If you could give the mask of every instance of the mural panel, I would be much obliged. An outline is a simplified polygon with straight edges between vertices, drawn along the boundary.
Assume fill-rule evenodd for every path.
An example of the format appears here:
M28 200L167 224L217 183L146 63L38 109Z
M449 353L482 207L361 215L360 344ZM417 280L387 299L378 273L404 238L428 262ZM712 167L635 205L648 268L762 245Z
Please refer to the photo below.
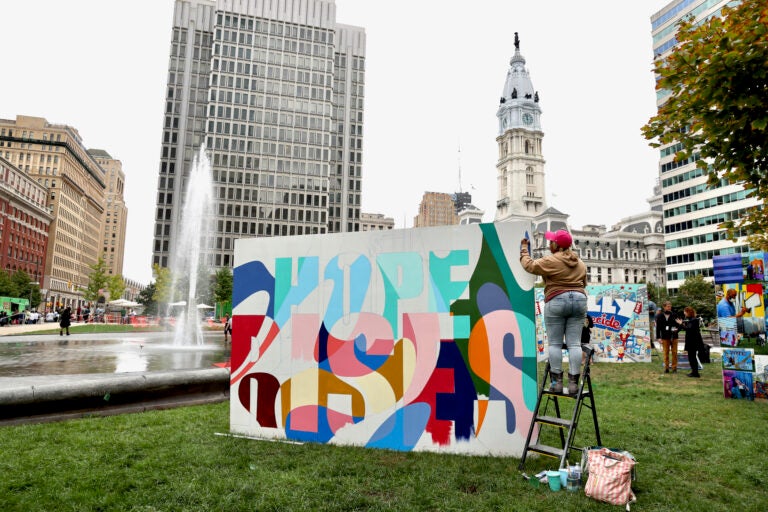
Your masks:
M256 437L354 445L407 451L414 450L520 456L537 398L533 277L524 271L518 262L518 246L528 223L501 223L312 236L244 239L235 243L230 427L233 432Z
M594 326L591 330L591 346L595 349L594 362L626 363L631 362L651 362L650 323L648 308L647 288L645 284L615 284L613 285L591 285L586 288L588 299L588 313L592 318ZM539 360L547 360L547 340L543 316L544 296L542 288L536 288L537 332L537 354Z
M759 251L753 251L745 254L714 256L713 263L716 287L717 321L720 342L723 352L722 362L723 372L723 389L725 398L753 400L765 400L767 375L765 369L768 358L768 346L766 342L765 307L766 294L765 267L766 254Z

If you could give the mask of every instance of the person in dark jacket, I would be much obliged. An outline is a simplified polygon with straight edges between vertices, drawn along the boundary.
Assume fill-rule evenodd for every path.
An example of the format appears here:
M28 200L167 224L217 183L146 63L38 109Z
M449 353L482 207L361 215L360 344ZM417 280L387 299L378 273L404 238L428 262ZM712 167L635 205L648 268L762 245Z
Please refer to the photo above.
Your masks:
M700 322L693 307L687 307L684 309L685 319L676 319L677 324L685 331L685 342L684 349L687 353L691 368L691 372L686 375L689 377L700 378L699 367L697 355L703 350L703 341L700 330Z
M672 311L672 305L670 301L664 301L662 312L657 315L655 320L656 328L656 338L661 341L663 353L665 373L669 373L671 368L672 373L676 373L677 369L678 336L679 326L676 320L676 316Z
M68 305L67 307L65 307L60 316L60 336L64 335L63 334L64 330L66 330L66 335L69 336L70 334L69 328L71 324L71 316L72 314L71 309Z

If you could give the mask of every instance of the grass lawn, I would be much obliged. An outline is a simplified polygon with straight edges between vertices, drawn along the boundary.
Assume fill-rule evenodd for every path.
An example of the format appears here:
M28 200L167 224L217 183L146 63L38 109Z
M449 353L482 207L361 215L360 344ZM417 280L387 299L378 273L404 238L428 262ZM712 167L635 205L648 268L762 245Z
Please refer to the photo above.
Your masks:
M0 431L0 510L5 511L231 511L380 510L425 511L603 511L624 510L586 497L581 493L551 492L544 486L535 489L520 476L517 459L412 453L310 444L293 444L251 440L219 435L228 432L228 403L118 416L89 418L57 423L2 427ZM657 357L652 364L601 364L593 368L593 382L603 445L632 451L638 461L637 480L633 485L638 501L631 510L662 511L768 511L768 463L768 404L723 399L719 361L706 366L702 379L688 379L684 373L662 375ZM595 437L588 409L583 411L576 445L593 445ZM543 457L526 461L527 473L557 466L557 460Z

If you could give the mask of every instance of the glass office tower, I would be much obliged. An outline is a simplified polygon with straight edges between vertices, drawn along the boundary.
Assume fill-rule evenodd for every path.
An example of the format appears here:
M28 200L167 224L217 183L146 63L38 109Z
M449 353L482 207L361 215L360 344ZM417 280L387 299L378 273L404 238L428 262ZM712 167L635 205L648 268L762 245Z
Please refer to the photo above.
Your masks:
M681 149L677 143L660 147L659 173L662 192L667 286L671 290L675 290L690 276L701 274L711 280L713 276L712 257L716 255L748 252L746 242L734 244L718 226L722 222L739 218L748 209L753 208L760 203L754 198L747 199L742 185L721 183L717 188L707 187L707 174L696 168L697 154L685 161L674 162L675 153ZM675 35L677 22L682 18L692 14L700 21L712 16L720 16L724 5L738 3L726 0L675 0L651 17L654 55L656 59L663 58L673 50L676 43ZM657 106L663 105L670 91L657 91Z
M363 109L365 66L365 34L363 28L337 24L334 0L218 0L177 0L175 6L164 113L162 140L156 202L153 262L168 268L174 251L187 178L195 154L204 143L211 161L215 203L211 232L204 234L203 262L212 270L232 266L234 240L241 237L298 235L359 230L362 169Z

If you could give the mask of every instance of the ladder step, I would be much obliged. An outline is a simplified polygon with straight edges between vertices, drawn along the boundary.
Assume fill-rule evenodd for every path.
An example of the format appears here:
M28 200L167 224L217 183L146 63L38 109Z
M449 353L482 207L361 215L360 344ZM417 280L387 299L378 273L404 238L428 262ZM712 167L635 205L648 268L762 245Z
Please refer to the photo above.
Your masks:
M560 418L553 416L536 416L536 422L549 424L550 425L561 428L567 428L571 426L572 421L565 418Z
M577 394L558 393L547 390L543 390L543 395L549 395L559 397L575 399L577 396ZM586 397L590 396L590 392L586 389L584 389L581 396Z
M528 450L540 453L544 455L551 456L557 458L561 458L565 450L559 448L538 444L534 444L529 446Z

